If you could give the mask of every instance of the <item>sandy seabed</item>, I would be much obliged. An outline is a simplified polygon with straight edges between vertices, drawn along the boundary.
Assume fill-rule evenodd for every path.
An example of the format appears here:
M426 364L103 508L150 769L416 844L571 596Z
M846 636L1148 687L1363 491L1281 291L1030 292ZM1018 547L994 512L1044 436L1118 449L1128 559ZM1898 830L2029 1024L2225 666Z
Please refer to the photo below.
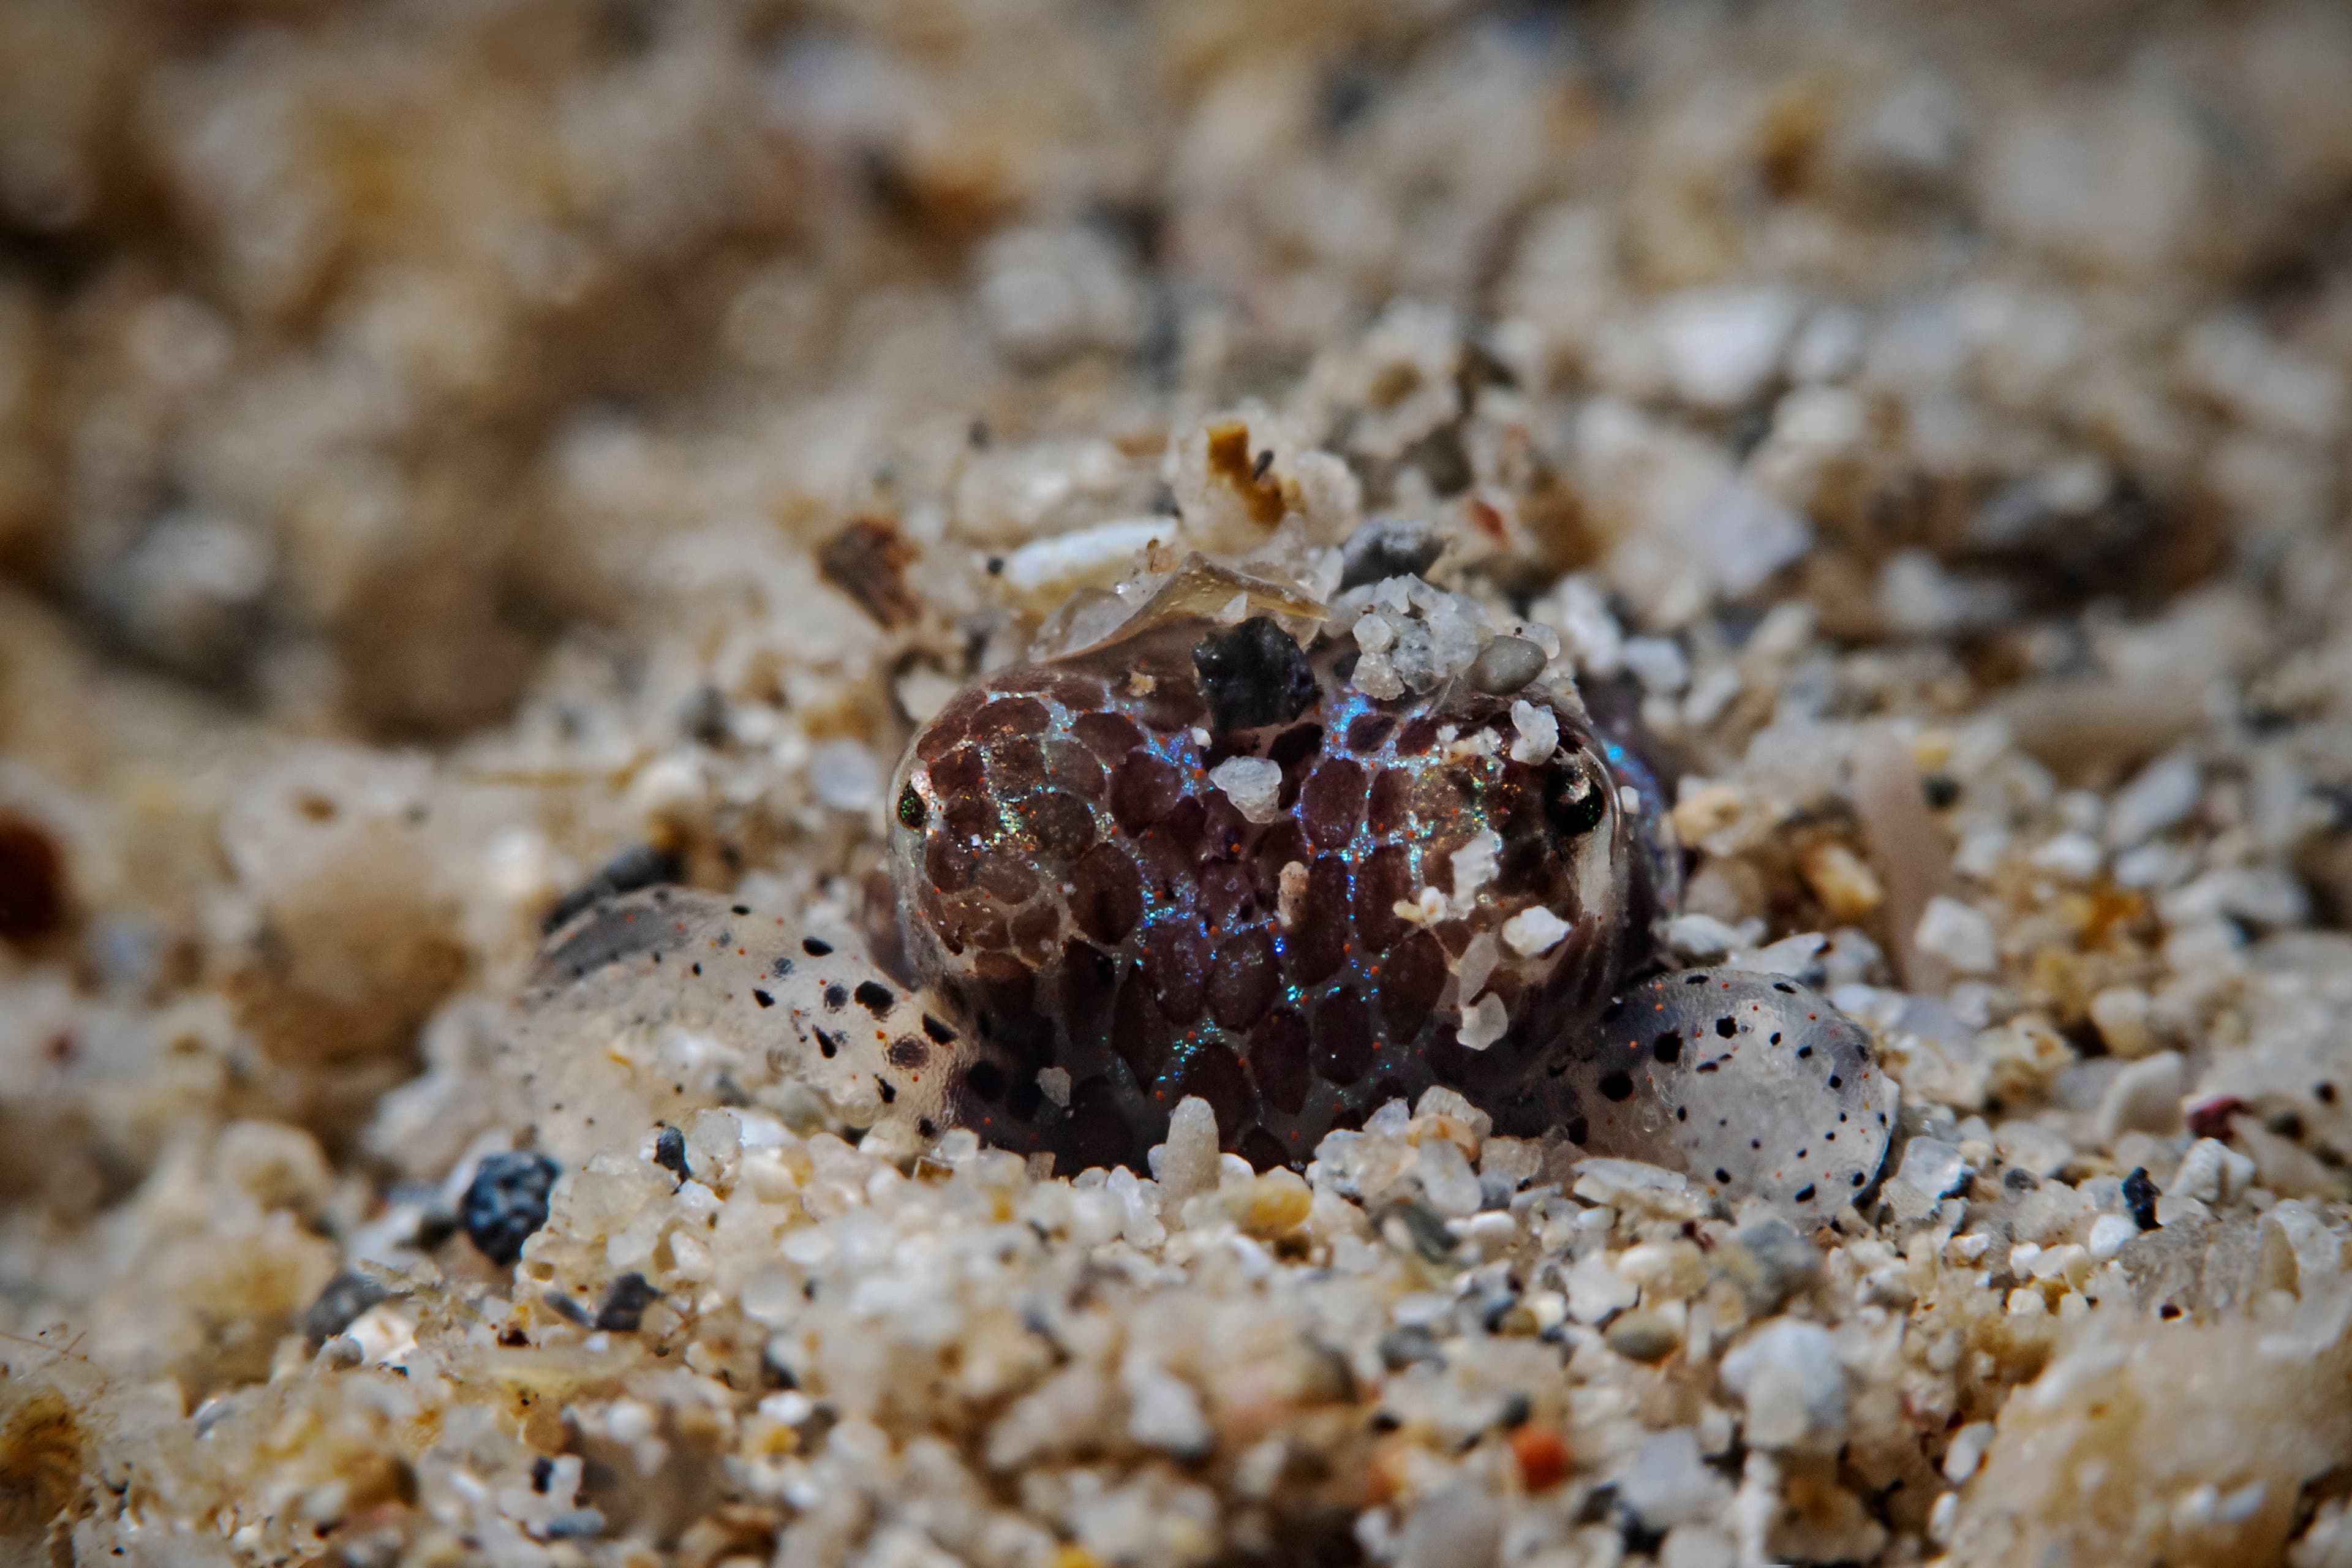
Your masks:
M2352 14L2327 3L2024 5L880 0L0 3L0 1557L32 1563L1095 1568L1221 1563L1720 1568L1770 1563L2352 1566ZM891 773L908 736L970 678L1022 656L1056 605L1128 577L1145 544L1322 571L1369 521L1433 530L1449 600L1542 632L1583 679L1616 682L1681 768L1671 819L1688 862L1671 956L1798 973L1869 1029L1903 1103L1888 1180L1810 1233L1668 1172L1507 1136L1444 1089L1334 1137L1304 1173L1254 1173L1189 1116L1140 1171L1056 1173L953 1132L923 1155L856 1145L782 1087L608 1131L506 1263L467 1187L530 1132L497 1047L550 910L617 860L841 930L867 923Z

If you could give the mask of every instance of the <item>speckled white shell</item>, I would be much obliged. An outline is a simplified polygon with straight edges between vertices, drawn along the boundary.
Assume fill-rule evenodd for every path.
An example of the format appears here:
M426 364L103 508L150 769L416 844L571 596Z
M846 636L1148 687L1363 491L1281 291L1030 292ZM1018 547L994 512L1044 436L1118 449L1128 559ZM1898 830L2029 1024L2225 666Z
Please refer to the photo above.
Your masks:
M758 1103L857 1130L895 1152L913 1153L960 1120L958 1086L975 1062L998 1058L939 997L898 985L848 933L814 931L703 892L665 887L607 899L552 934L518 999L500 1050L509 1079L520 1086L540 1147L575 1166L616 1140L706 1106ZM1813 992L1774 975L1703 969L1662 975L1611 1005L1599 1037L1571 1052L1548 1094L1570 1138L1589 1152L1677 1168L1731 1202L1754 1193L1799 1221L1824 1219L1874 1184L1888 1144L1895 1091L1874 1061L1866 1032Z
M573 1164L658 1121L675 1121L700 1107L760 1103L858 1129L912 1152L951 1123L946 1110L952 1064L965 1048L953 1017L888 978L847 933L820 931L690 889L657 888L603 900L552 932L517 1001L500 1052L509 1078L520 1085L541 1148Z
M1660 975L1628 994L1605 1011L1598 1046L1575 1057L1561 1086L1572 1106L1566 1131L1591 1153L1634 1159L1679 1170L1730 1201L1754 1193L1799 1222L1819 1222L1867 1192L1878 1176L1892 1131L1896 1089L1875 1064L1867 1032L1813 991L1775 975L1729 969L1706 969Z

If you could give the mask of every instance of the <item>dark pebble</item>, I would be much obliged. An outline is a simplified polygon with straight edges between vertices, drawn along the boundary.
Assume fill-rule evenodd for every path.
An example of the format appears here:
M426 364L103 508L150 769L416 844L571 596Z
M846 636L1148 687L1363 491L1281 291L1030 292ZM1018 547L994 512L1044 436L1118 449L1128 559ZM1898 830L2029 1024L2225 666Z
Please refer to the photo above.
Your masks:
M640 1328L644 1310L659 1298L660 1292L649 1284L640 1273L632 1271L615 1278L608 1288L594 1321L594 1327L602 1331L634 1332Z
M873 517L853 521L820 547L819 570L825 581L852 598L881 626L888 628L906 625L919 616L922 602L904 575L919 552L887 518Z
M691 1178L682 1131L676 1127L662 1127L657 1133L653 1156L654 1163L676 1174L681 1183Z
M1391 1372L1398 1372L1418 1363L1444 1363L1444 1356L1434 1337L1426 1326L1408 1325L1392 1330L1380 1340L1379 1351L1383 1365Z
M515 1262L528 1237L547 1222L549 1195L560 1172L556 1163L543 1155L525 1152L494 1153L482 1159L464 1198L460 1219L471 1243L488 1259L502 1266Z
M1193 649L1193 660L1215 731L1223 732L1291 721L1318 700L1318 684L1313 669L1297 642L1268 616L1253 616L1236 626L1204 637Z
M597 1509L582 1508L566 1511L550 1520L545 1528L545 1535L551 1540L584 1539L601 1536L606 1529L606 1519Z
M1382 519L1370 521L1359 528L1343 545L1341 591L1398 576L1424 575L1443 553L1444 541L1433 525L1421 520Z
M2238 1097L2224 1095L2208 1098L2188 1107L2185 1118L2189 1131L2197 1138L2227 1141L2232 1136L2231 1121L2236 1115L2245 1110L2245 1102Z
M1410 1200L1401 1200L1390 1205L1381 1216L1380 1231L1393 1246L1402 1242L1427 1262L1441 1263L1452 1260L1456 1243L1443 1216L1431 1208Z
M680 882L686 873L682 858L675 853L638 844L618 853L587 880L561 898L542 919L542 933L551 933L582 911L603 900L646 887Z
M358 1274L344 1271L332 1278L303 1315L302 1327L310 1344L314 1348L342 1333L358 1317L387 1298L389 1292L375 1281Z
M2124 1180L2122 1193L2126 1206L2135 1222L2143 1232L2158 1228L2157 1206L2158 1192L2145 1167L2136 1167Z
M40 826L20 816L0 815L0 938L13 942L29 942L49 934L64 922L66 905L64 858L54 837Z
M729 737L729 711L725 697L714 687L704 685L697 688L681 708L679 717L680 731L689 739L703 744L715 747L723 744Z
M408 1244L420 1251L432 1252L461 1229L459 1215L445 1208L436 1206L421 1216Z

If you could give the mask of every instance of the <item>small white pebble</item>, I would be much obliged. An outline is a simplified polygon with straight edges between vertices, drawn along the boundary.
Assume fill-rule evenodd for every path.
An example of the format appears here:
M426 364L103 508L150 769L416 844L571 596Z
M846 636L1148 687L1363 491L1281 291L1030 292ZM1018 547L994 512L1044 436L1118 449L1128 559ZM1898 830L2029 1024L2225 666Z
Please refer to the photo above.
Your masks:
M1281 767L1267 758L1235 756L1228 759L1209 771L1209 777L1247 821L1260 826L1274 822L1280 814Z
M1637 1518L1654 1530L1682 1523L1699 1523L1722 1517L1727 1500L1728 1486L1703 1461L1698 1432L1686 1426L1653 1433L1645 1437L1619 1478L1619 1498Z
M2035 868L2074 881L2086 881L2097 874L2104 858L2100 846L2085 833L2070 832L2060 834L2046 841L2032 851L2029 860Z
M630 805L644 816L656 818L689 809L702 800L706 786L701 766L692 755L674 753L657 759L640 772L629 791Z
M2055 1173L2075 1153L2072 1143L2057 1131L2034 1121L2020 1120L2004 1122L1996 1131L1995 1144L2008 1165L2024 1168L2039 1177Z
M1995 1426L1987 1420L1967 1424L1954 1433L1948 1444L1942 1466L1944 1477L1955 1486L1965 1484L1977 1471L1995 1436Z
M1660 1245L1644 1243L1628 1248L1617 1256L1616 1268L1638 1286L1645 1289L1653 1287L1669 1277L1675 1266L1676 1255L1672 1249Z
M2134 846L2181 822L2195 809L2203 788L2201 771L2193 758L2177 754L2153 762L2111 799L2105 834L2110 847L2120 848Z
M1446 911L1445 895L1434 887L1423 886L1412 900L1399 900L1394 901L1392 910L1399 919L1416 925L1432 925L1444 919Z
M2177 1052L2166 1051L2151 1055L2125 1066L2111 1081L2096 1112L2099 1136L2110 1145L2126 1132L2137 1131L2161 1134L2175 1131L2180 1122L2180 1100L2187 1082L2184 1060Z
M1727 967L1741 971L1787 976L1802 980L1811 973L1812 980L1818 984L1823 965L1818 962L1818 956L1830 943L1830 938L1820 932L1805 932L1786 937L1767 946L1732 953L1727 961Z
M651 1407L636 1400L625 1398L613 1401L607 1408L605 1425L607 1435L622 1443L634 1443L654 1435L656 1427L656 1415Z
M1705 1523L1676 1524L1668 1533L1660 1549L1658 1560L1661 1568L1733 1568L1738 1561L1737 1547L1729 1536Z
M1500 837L1492 828L1483 828L1450 856L1454 882L1454 903L1457 909L1467 910L1479 889L1494 879L1497 872L1497 858L1502 846Z
M2039 1290L2031 1287L2020 1287L2010 1290L2005 1301L2005 1310L2011 1316L2029 1316L2046 1315L2048 1310L2046 1302Z
M1277 1435L1263 1439L1244 1451L1234 1464L1234 1489L1244 1498L1262 1502L1273 1496L1291 1458L1291 1445L1284 1436Z
M1960 1496L1956 1490L1940 1495L1931 1508L1927 1528L1929 1540L1937 1545L1948 1544L1956 1523Z
M899 679L894 689L899 705L916 725L925 725L961 690L960 683L945 674L922 666L916 666Z
M398 1362L415 1348L415 1319L397 1303L381 1303L364 1311L347 1327L343 1335L355 1344L362 1360L382 1365Z
M1456 1039L1465 1049L1484 1051L1501 1038L1507 1027L1507 1015L1502 1001L1493 994L1486 994L1465 1011Z
M1391 700L1402 695L1405 689L1404 682L1386 656L1380 654L1367 654L1359 662L1351 678L1351 684L1365 694L1382 700Z
M2225 1525L2242 1524L2259 1512L2266 1495L2266 1482L2254 1480L2221 1496L2214 1510L2215 1521Z
M2210 1209L2201 1199L2180 1194L2165 1194L2158 1198L2156 1213L2159 1227L2168 1226L2188 1220L2206 1220L2212 1217Z
M1286 861L1277 875L1277 921L1285 931L1295 930L1305 901L1309 876L1308 868L1299 860Z
M2105 1214L2095 1220L2089 1231L2087 1251L2093 1260L2103 1263L2114 1258L2126 1243L2140 1233L2137 1224L2128 1216L2118 1214Z
M674 1231L668 1238L673 1257L673 1271L681 1279L698 1282L710 1279L715 1272L715 1261L709 1249L689 1233L681 1229Z
M1475 998L1485 989L1500 959L1499 948L1492 933L1482 931L1467 944L1456 969L1460 994L1464 999Z
M1945 1251L1948 1256L1960 1263L1972 1264L1982 1259L1990 1249L1992 1240L1990 1236L1980 1232L1953 1237L1946 1245Z
M1398 1568L1451 1568L1454 1565L1499 1562L1498 1551L1505 1526L1503 1505L1481 1480L1463 1476L1419 1498L1396 1531L1393 1550L1369 1549L1374 1559L1395 1563ZM1383 1510L1366 1510L1365 1519ZM1366 1538L1360 1525L1359 1540Z
M1515 952L1528 958L1548 952L1564 937L1570 928L1569 923L1541 906L1531 906L1511 918L1502 928L1503 942Z
M1939 895L1930 899L1916 925L1914 941L1921 950L1945 960L1956 970L1966 974L1984 974L1995 970L1998 957L1993 927L1990 919L1978 910L1948 896Z
M1477 1242L1490 1251L1498 1247L1507 1247L1517 1239L1519 1226L1514 1215L1506 1211L1485 1211L1448 1221L1448 1230L1461 1239Z
M2011 836L2007 828L1996 826L1988 826L1970 829L1963 834L1953 854L1952 868L1965 877L1979 881L1988 880L1996 873L2010 848Z
M551 847L544 835L532 828L509 828L492 837L483 860L483 880L487 890L498 900L510 904L525 902L545 889L553 879Z
M1964 1191L1972 1170L1965 1151L1943 1141L1916 1136L1907 1143L1895 1179L1906 1184L1931 1202L1938 1201ZM1967 1256L1970 1262L1982 1255L1983 1246L1979 1244ZM1978 1244L1985 1243L1984 1237L1965 1237L1958 1239Z
M1510 747L1509 755L1514 762L1538 765L1549 760L1557 750L1559 738L1558 717L1549 706L1540 707L1523 699L1514 702L1511 710L1512 722L1517 736Z
M1751 917L1735 928L1712 916L1697 913L1677 915L1668 921L1665 935L1668 944L1682 954L1695 959L1710 960L1746 947L1763 932L1763 922Z
M2084 1247L2074 1244L2065 1244L2045 1249L2031 1264L2031 1274L2034 1279L2042 1281L2064 1279L2071 1284L2088 1275L2088 1253Z
M1679 646L1670 639L1660 637L1637 637L1625 640L1621 652L1625 666L1632 669L1648 694L1669 697L1685 688L1689 679L1689 666Z
M2253 1161L2213 1139L2200 1139L2184 1156L2171 1183L2164 1189L2167 1196L2191 1198L2208 1204L2226 1202L2252 1184L2256 1171Z
M1743 679L1738 668L1727 664L1715 666L1705 672L1685 698L1683 718L1691 728L1704 729L1711 725L1738 696L1743 688Z
M1445 762L1457 764L1493 756L1499 744L1495 731L1481 729L1467 736L1447 741L1444 745Z
M1450 1314L1453 1309L1453 1298L1448 1294L1436 1291L1415 1291L1400 1296L1391 1304L1390 1316L1396 1324L1402 1327L1424 1327L1436 1323Z
M758 1415L782 1426L795 1426L809 1419L815 1412L815 1401L809 1395L797 1390L784 1390L763 1396L758 1404Z
M1218 1137L1215 1115L1207 1101L1194 1095L1182 1099L1171 1115L1166 1142L1147 1151L1147 1165L1160 1185L1171 1214L1194 1194L1214 1190L1219 1182Z
M778 1251L785 1260L804 1268L820 1263L832 1254L834 1244L832 1235L812 1224L787 1230L778 1243Z
M1533 1291L1521 1300L1539 1331L1554 1328L1565 1321L1568 1315L1567 1298L1558 1291Z
M1021 595L1043 595L1117 572L1153 544L1173 536L1177 519L1162 516L1117 519L1024 543L1005 556L997 576L1005 586Z
M1192 1388L1181 1380L1130 1353L1120 1377L1129 1399L1129 1436L1138 1444L1183 1457L1199 1453L1210 1447L1213 1435Z
M867 747L848 740L834 740L816 747L810 759L809 776L811 789L820 802L835 809L853 812L866 810L880 795L884 782L882 770Z
M1039 1069L1036 1078L1038 1087L1047 1100L1058 1107L1066 1109L1070 1102L1072 1085L1071 1075L1066 1068L1050 1067Z
M1745 1399L1747 1406L1746 1437L1752 1446L1768 1448L1786 1447L1836 1433L1845 1424L1845 1375L1832 1335L1819 1324L1780 1317L1762 1325L1722 1359L1719 1373L1726 1386Z
M1638 1300L1638 1288L1613 1267L1607 1254L1597 1252L1570 1265L1567 1279L1570 1315L1587 1325L1596 1325L1615 1312L1632 1308Z
M1415 1170L1429 1205L1442 1215L1459 1218L1477 1212L1482 1195L1478 1182L1459 1146L1445 1138L1429 1138L1418 1146Z

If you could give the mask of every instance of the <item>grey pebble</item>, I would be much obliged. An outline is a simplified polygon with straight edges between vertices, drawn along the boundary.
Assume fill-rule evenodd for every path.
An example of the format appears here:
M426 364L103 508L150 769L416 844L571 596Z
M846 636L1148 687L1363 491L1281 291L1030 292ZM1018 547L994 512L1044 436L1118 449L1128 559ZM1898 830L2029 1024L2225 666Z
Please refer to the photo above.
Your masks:
M1671 1321L1658 1312L1638 1310L1619 1314L1603 1331L1603 1340L1615 1353L1635 1362L1650 1365L1663 1360L1680 1344L1680 1335Z
M1423 576L1444 552L1444 538L1424 520L1391 518L1371 520L1359 528L1342 545L1343 574L1339 586L1342 591L1396 576Z
M1528 639L1508 636L1496 637L1476 656L1468 671L1469 683L1477 690L1494 696L1510 695L1523 689L1542 671L1548 658L1539 647Z

